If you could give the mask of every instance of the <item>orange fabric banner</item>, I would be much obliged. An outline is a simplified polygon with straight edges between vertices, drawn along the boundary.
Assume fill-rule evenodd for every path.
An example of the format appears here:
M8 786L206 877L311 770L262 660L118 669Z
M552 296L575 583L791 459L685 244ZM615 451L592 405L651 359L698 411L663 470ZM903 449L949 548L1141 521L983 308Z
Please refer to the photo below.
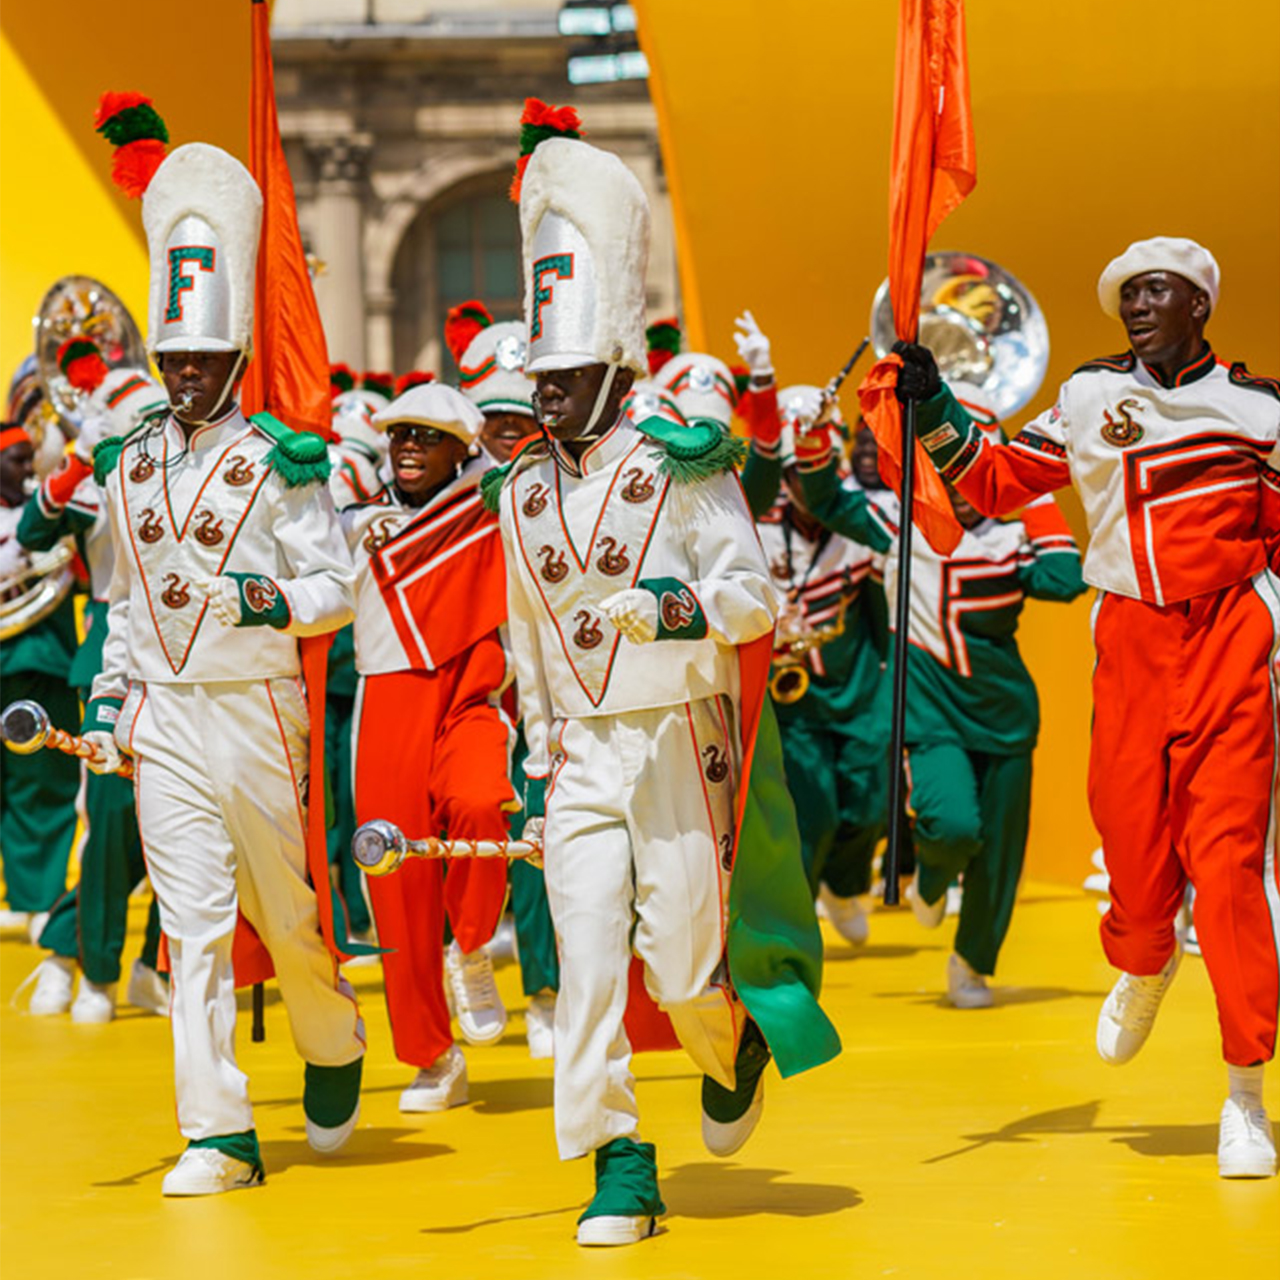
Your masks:
M930 238L946 216L962 202L976 182L976 155L970 103L963 0L900 0L890 185L889 287L897 337L907 341L917 340L923 262ZM874 366L858 389L864 418L878 441L882 478L900 494L902 467L901 409L895 395L898 357L885 357ZM915 442L915 521L936 551L949 555L962 537L944 488L920 444Z
M279 135L269 28L269 6L266 0L252 0L252 81L250 105L250 169L261 189L264 203L262 231L257 268L254 354L243 383L241 397L246 416L266 409L293 429L311 431L332 440L332 415L327 346L298 228L294 189Z

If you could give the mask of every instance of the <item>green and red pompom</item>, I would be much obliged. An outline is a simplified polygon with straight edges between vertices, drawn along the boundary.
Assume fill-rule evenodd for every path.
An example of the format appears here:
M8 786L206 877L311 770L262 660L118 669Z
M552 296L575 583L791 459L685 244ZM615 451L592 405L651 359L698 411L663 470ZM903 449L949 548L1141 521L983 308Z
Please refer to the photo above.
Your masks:
M169 135L165 122L152 105L151 99L138 92L105 92L100 99L94 122L95 130L116 148L113 159L112 180L130 198L140 197L145 191L153 175L165 158Z
M650 376L656 376L663 366L681 350L681 334L678 320L675 316L658 320L648 326L646 330L647 359Z
M744 364L736 364L730 367L730 372L733 379L735 392L734 407L736 408L749 387L751 375L749 370Z
M446 316L444 331L445 341L456 363L460 365L464 354L477 334L492 325L494 319L484 303L478 300L470 300L451 307Z
M389 401L395 397L395 376L389 372L366 371L361 375L360 389L380 395Z
M509 192L510 198L515 204L519 202L523 176L530 156L540 143L553 137L581 138L585 133L576 109L572 106L554 107L535 98L526 98L520 124L520 154Z
M330 372L330 388L332 398L356 389L357 379L357 374L350 366L344 363L331 365Z
M433 382L437 379L433 372L425 370L413 370L401 375L396 381L395 388L395 396L399 397L412 387Z
M109 370L94 342L84 337L73 337L63 342L56 353L58 367L71 385L86 394L90 394L102 384Z

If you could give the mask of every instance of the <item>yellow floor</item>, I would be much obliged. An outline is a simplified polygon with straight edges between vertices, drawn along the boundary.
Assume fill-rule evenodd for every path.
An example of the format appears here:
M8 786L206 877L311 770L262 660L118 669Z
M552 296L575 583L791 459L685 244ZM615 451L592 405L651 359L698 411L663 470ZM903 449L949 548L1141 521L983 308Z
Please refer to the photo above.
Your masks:
M1003 960L997 1008L959 1013L938 1000L951 923L929 935L904 911L875 914L871 945L857 956L829 937L826 1000L847 1044L842 1058L807 1077L783 1083L771 1071L764 1122L740 1157L717 1163L699 1145L697 1075L679 1054L651 1055L638 1060L644 1135L657 1143L667 1214L660 1237L627 1250L586 1253L572 1243L573 1222L589 1193L590 1165L557 1161L551 1131L551 1064L529 1060L518 1015L498 1047L468 1050L472 1105L440 1116L401 1117L396 1098L411 1073L393 1060L376 969L354 968L371 1033L362 1122L346 1153L325 1163L306 1147L300 1103L301 1074L279 1002L268 1003L268 1042L253 1046L242 1015L240 1061L250 1074L268 1177L265 1188L202 1200L162 1201L159 1182L182 1148L173 1123L168 1023L130 1010L104 1028L20 1015L8 998L39 956L22 941L0 944L0 1267L5 1275L173 1280L414 1276L443 1278L714 1277L1069 1277L1264 1277L1280 1273L1280 1181L1224 1183L1216 1177L1214 1153L1223 1082L1211 998L1202 962L1187 961L1142 1057L1125 1069L1103 1067L1092 1049L1094 1017L1112 976L1097 947L1095 906L1080 895L1036 884L1026 887ZM498 976L509 1005L519 1007L517 969L505 964ZM135 910L127 958L136 954L141 915ZM1276 1078L1267 1082L1271 1114L1280 1115Z

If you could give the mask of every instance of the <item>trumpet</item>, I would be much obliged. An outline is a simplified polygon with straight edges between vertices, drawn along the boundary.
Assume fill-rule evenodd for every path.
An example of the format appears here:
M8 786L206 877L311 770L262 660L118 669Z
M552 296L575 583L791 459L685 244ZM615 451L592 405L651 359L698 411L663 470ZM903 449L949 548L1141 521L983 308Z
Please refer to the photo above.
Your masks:
M812 628L802 617L799 633L776 649L769 684L769 694L775 702L785 705L793 704L805 696L812 681L807 663L808 654L823 647L844 633L849 602L843 600L836 617L827 623Z

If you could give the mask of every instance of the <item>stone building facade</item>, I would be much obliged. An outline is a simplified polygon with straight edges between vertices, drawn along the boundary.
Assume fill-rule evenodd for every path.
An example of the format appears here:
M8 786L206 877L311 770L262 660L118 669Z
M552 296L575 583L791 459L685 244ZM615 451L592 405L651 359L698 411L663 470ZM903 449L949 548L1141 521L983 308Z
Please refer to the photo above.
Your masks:
M436 9L423 0L276 0L272 17L279 122L297 193L301 229L309 251L323 264L314 283L333 361L398 373L424 367L449 379L455 371L442 340L446 308L473 296L485 300L500 320L520 311L520 249L517 211L506 196L518 149L518 123L525 96L579 106L590 140L621 155L650 195L654 227L648 282L650 316L674 313L678 290L670 207L657 140L655 117L644 82L574 87L566 81L567 42L556 33L557 0L453 0L456 10Z

